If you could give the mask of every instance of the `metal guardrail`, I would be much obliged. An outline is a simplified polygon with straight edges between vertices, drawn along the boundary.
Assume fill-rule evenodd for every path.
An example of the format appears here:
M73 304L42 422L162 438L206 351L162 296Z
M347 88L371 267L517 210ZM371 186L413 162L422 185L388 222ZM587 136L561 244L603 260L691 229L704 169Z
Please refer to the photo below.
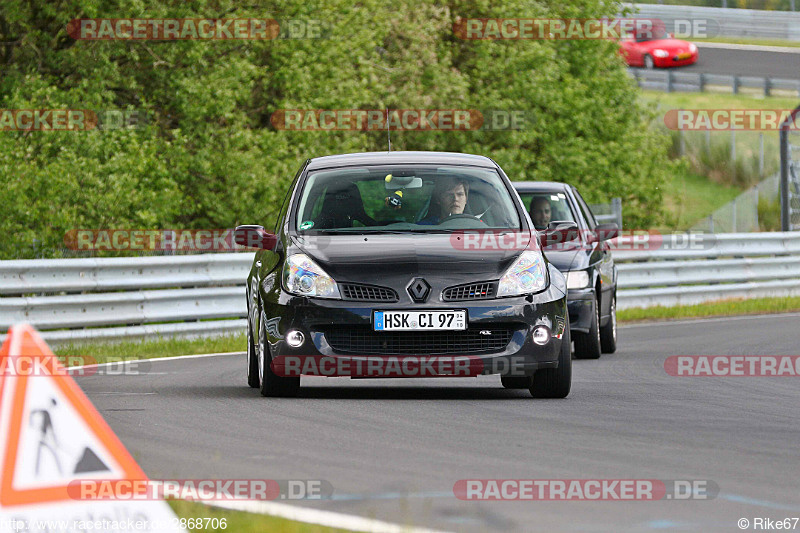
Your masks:
M768 96L780 95L785 96L800 96L800 80L780 79L776 78L714 74L690 72L678 72L672 69L652 70L637 68L628 68L629 74L636 80L639 87L646 89L667 92L707 92L713 89L716 93L726 91L736 94L743 92L755 92Z
M800 295L800 232L776 232L703 235L693 240L683 235L669 236L663 241L656 240L651 243L641 238L627 236L612 242L617 249L613 254L619 270L618 309L689 305L730 298L780 297Z
M645 4L634 4L624 3L624 7L635 7L639 12L631 17L659 19L664 22L667 30L671 32L679 25L676 21L714 21L706 26L709 32L708 37L744 37L769 39L800 40L800 13L781 11L773 11L733 8L727 8L675 5Z
M157 336L202 336L243 332L246 314L244 282L253 258L251 253L156 257L0 261L0 330L5 331L14 323L29 322L41 330L44 338L53 343L150 338ZM637 307L684 305L725 298L800 295L800 232L701 235L691 240L685 234L670 236L625 236L610 242L619 270L618 308L623 309Z

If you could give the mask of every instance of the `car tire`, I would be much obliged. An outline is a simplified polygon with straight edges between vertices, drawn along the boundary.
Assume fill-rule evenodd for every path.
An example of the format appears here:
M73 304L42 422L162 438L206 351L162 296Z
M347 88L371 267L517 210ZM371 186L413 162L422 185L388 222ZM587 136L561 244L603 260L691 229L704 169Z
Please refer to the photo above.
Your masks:
M558 368L539 370L533 375L532 385L529 390L534 398L564 398L568 396L571 386L572 353L571 346L571 338L569 328L568 317L561 342L561 347L558 360Z
M247 382L249 387L254 388L259 388L260 384L258 360L255 349L252 333L252 328L251 328L248 319L247 332Z
M300 377L287 377L279 376L272 371L271 364L272 359L266 337L266 325L262 314L260 320L258 354L258 366L260 378L260 391L262 396L267 397L293 397L297 396L300 386Z
M601 355L601 343L599 327L599 302L596 296L593 302L593 315L588 333L575 333L575 354L577 359L598 359Z
M655 68L655 64L653 58L648 54L647 53L644 57L644 68L648 70L652 70Z
M509 389L531 389L533 382L533 376L501 376L501 382L504 388Z
M616 304L616 292L613 293L610 308L610 315L608 323L600 329L600 339L601 349L603 353L613 353L616 351L617 343L617 327Z

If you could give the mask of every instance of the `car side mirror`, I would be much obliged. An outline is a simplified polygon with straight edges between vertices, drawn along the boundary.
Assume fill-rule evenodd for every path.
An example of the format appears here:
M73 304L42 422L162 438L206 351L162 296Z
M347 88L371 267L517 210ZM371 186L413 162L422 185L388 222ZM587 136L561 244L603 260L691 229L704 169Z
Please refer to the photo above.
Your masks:
M576 240L578 237L578 227L576 223L571 221L551 221L543 233L542 238L542 242L544 246L551 246L556 244L568 242Z
M617 223L606 223L597 225L594 231L594 239L596 242L600 242L609 240L615 238L619 235L619 229Z
M255 248L267 250L273 250L276 246L278 239L277 235L267 232L261 225L239 225L234 231L234 237L235 243L241 246L249 248Z

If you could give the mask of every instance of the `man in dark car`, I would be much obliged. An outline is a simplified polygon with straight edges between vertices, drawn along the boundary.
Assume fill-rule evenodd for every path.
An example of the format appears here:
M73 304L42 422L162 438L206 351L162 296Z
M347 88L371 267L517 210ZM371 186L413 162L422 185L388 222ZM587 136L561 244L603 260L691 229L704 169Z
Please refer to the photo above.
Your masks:
M535 196L533 200L532 200L530 212L534 225L537 230L542 230L546 229L551 220L552 210L550 202L546 196Z
M467 202L469 191L469 184L467 180L455 177L438 180L431 198L430 206L428 211L429 215L418 223L427 225L438 224L443 220L453 215L463 214Z

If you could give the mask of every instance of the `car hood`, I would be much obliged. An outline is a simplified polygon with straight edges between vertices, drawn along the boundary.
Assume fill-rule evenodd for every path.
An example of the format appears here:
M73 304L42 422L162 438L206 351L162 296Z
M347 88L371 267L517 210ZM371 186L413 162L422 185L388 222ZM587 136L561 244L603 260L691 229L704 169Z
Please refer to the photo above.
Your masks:
M647 49L650 50L661 49L666 51L671 54L675 54L687 52L690 52L690 44L689 42L677 39L661 39L659 40L649 41L645 44Z
M545 256L551 264L559 270L563 272L588 268L591 251L587 245L583 244L577 244L573 247L562 249L555 249L555 247L545 247L543 251Z
M448 286L456 284L499 279L505 271L526 248L538 249L535 241L530 243L530 233L517 233L519 237L513 249L465 249L462 235L455 234L330 235L300 236L292 237L293 246L286 252L291 253L302 252L314 259L326 272L339 282L357 282L378 285L404 285L418 275Z

